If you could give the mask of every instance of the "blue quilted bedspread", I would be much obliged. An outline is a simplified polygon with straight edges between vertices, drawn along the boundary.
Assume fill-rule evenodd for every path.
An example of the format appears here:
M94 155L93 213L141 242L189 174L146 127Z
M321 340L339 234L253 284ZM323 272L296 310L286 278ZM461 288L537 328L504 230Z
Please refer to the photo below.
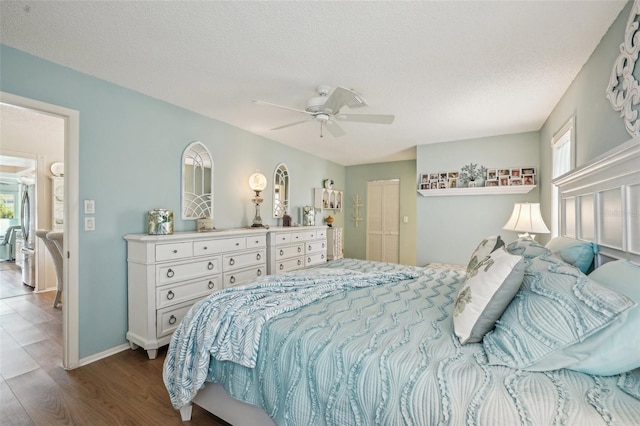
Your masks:
M206 308L215 303L208 299L194 308L173 337L165 362L164 377L173 405L178 408L188 403L205 380L222 384L231 396L262 408L279 425L538 425L592 425L607 424L636 425L640 418L640 372L608 377L597 377L567 370L528 372L488 364L481 344L460 345L454 334L451 314L457 291L464 278L464 271L435 268L418 268L346 259L327 263L322 269L301 271L267 283L249 287L255 294L230 303L234 308ZM233 319L214 320L201 312L230 309L235 310L239 305L249 309ZM371 274L372 285L363 285L357 274L348 271ZM302 294L312 287L311 280L324 287L316 294ZM230 330L232 321L243 325L245 332ZM291 298L291 288L308 289ZM237 290L217 293L224 300ZM283 299L271 299L274 287ZM248 311L257 311L257 317L248 317ZM335 268L330 275L325 268Z

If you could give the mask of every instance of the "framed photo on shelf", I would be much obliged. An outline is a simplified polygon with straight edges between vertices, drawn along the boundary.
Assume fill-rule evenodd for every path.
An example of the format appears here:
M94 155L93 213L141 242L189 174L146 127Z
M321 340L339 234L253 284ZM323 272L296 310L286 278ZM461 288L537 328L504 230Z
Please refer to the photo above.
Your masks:
M436 181L440 178L439 177L438 173L430 173L429 176L429 180L432 181Z
M533 185L535 184L535 180L534 175L530 174L524 174L522 175L523 185Z
M495 187L499 186L498 183L499 183L498 179L489 179L485 181L485 186L488 187Z
M449 178L448 184L448 188L457 188L457 183L458 179L456 178Z
M511 176L511 177L509 180L509 185L512 186L519 186L523 185L523 180L521 177L517 177Z
M508 175L500 175L498 179L499 185L500 186L508 186L509 184L509 180L510 176Z
M500 177L507 176L507 177L511 175L510 169L499 169L498 172L498 176Z
M493 180L497 179L498 175L498 170L496 169L488 169L486 179L489 180Z
M510 174L513 179L513 177L520 178L522 173L522 172L520 168L513 168L511 169L510 170Z
M422 174L421 176L421 189L425 189L426 188L422 188L422 186L428 184L430 179L429 178L429 174Z
M522 175L535 175L536 173L536 171L534 167L525 167L527 168L522 168Z

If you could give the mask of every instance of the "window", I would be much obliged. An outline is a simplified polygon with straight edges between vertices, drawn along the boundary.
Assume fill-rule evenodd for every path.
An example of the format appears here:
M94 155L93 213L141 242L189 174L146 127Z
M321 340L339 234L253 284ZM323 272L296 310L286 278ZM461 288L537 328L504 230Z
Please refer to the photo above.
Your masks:
M0 219L14 219L15 215L15 194L11 193L0 193Z
M551 141L552 149L552 180L572 170L575 166L575 142L574 117L571 117L553 137ZM552 204L551 214L552 218L551 223L551 236L556 238L559 234L559 226L558 222L559 218L559 196L557 187L552 184L551 198Z

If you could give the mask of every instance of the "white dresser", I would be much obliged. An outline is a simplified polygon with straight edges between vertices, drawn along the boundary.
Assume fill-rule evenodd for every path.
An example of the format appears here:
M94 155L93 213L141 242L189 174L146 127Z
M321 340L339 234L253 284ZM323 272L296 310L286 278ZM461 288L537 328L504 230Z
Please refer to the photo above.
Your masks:
M327 260L332 260L341 259L344 257L343 252L343 227L328 227L327 230Z
M305 226L303 227L270 227L267 238L267 246L268 274L276 274L294 270L306 267L327 261L327 226Z
M184 232L165 235L130 234L123 237L127 241L128 283L128 331L126 335L132 348L143 347L151 360L156 358L158 348L169 343L171 336L186 313L195 302L215 291L243 284L266 274L266 229L238 229L199 233L195 232Z

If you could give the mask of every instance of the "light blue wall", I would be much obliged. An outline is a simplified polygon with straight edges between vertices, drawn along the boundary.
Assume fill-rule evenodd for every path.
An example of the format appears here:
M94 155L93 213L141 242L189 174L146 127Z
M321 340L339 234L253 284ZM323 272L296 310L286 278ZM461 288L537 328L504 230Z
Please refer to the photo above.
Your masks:
M248 187L248 177L258 168L268 177L269 183L261 213L265 224L276 225L269 212L272 206L271 189L273 171L279 162L287 163L291 176L291 204L294 210L313 201L313 187L320 187L324 178L331 177L337 182L344 182L346 168L209 118L52 63L0 44L0 90L79 111L80 119L80 200L93 199L96 204L96 232L79 231L80 358L84 358L124 343L127 323L126 246L122 236L129 233L145 233L146 211L160 207L174 210L175 231L195 230L195 222L180 220L180 161L183 150L191 141L200 140L210 149L214 160L214 225L220 228L242 227L250 223L254 213L251 201L252 193ZM337 223L343 222L343 214L337 213ZM294 221L300 221L294 213Z
M346 172L347 184L345 194L345 232L346 238L344 244L345 256L351 258L366 259L366 224L363 219L357 227L353 219L355 211L353 205L354 196L359 195L363 205L360 209L360 217L366 218L366 206L367 182L378 180L400 179L400 250L399 259L401 264L416 265L416 228L417 224L416 211L416 160L403 161L354 166L347 167ZM404 216L408 216L408 223L401 222Z
M441 196L429 197L417 196L417 265L424 265L431 262L440 262L466 265L472 252L482 239L491 235L502 235L506 242L518 238L515 233L502 230L502 226L508 221L515 202L538 202L538 187L527 194L450 196ZM537 132L524 133L434 144L420 145L417 149L417 174L460 170L465 164L476 163L489 168L538 167L539 138Z
M623 42L625 30L631 7L631 1L622 11L591 56L547 119L540 132L541 175L545 184L541 189L541 209L545 220L551 220L551 187L550 183L551 173L551 139L571 116L575 116L576 154L576 166L582 165L605 152L631 139L631 135L625 130L624 124L619 112L614 111L609 102L604 96L615 61L620 51L619 46Z

